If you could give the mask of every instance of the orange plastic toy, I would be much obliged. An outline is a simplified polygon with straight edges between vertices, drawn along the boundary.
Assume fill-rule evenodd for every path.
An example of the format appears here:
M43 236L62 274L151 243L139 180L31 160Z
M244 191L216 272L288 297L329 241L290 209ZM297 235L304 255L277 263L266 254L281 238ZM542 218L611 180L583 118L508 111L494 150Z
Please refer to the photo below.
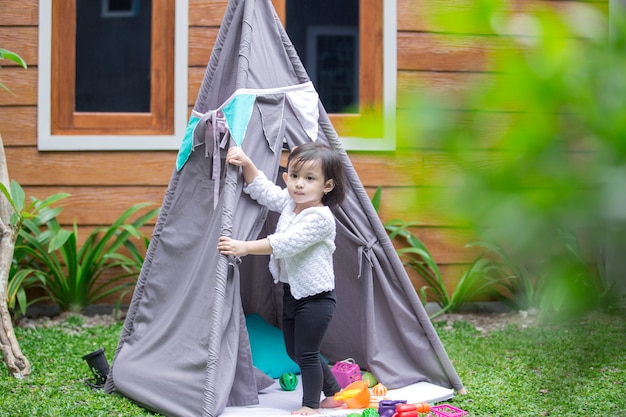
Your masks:
M383 384L379 383L372 388L372 394L375 396L384 397L387 393L387 389Z
M412 404L400 404L396 406L396 412L392 417L418 417L419 413L427 413L431 411L430 404L424 402Z
M334 399L344 401L344 402L348 408L365 408L368 406L370 398L370 393L368 387L368 383L364 381L356 381L351 383L338 393L334 394Z

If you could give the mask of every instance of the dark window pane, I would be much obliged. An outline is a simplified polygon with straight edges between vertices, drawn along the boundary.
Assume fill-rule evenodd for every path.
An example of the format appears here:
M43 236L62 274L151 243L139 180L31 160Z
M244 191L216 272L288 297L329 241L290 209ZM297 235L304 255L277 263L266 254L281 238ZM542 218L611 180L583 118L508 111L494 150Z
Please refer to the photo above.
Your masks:
M151 32L151 0L141 0L134 17L103 17L101 2L91 0L77 0L76 67L76 112L150 112Z
M133 0L104 0L107 6L107 11L132 11L133 9L133 4L136 2Z
M359 90L359 0L287 0L286 30L313 82L327 111L333 113L358 112Z

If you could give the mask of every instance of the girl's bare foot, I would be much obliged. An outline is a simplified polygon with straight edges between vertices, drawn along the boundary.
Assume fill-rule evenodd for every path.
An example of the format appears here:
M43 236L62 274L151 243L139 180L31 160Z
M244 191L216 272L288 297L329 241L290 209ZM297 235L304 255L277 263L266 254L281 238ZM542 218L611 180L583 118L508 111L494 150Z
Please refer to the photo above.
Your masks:
M311 415L320 414L319 410L310 408L311 407L309 407L304 406L299 409L292 412L291 414L294 415Z
M336 408L341 407L344 403L343 401L334 399L333 397L326 397L325 399L321 401L320 406L322 408Z

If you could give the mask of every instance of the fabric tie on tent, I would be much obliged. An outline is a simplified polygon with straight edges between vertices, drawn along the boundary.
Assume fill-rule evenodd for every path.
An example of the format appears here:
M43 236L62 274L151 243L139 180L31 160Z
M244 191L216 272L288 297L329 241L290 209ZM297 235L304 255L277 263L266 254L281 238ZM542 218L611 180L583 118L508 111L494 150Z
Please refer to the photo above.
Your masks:
M370 252L372 248L378 241L376 238L365 245L359 245L358 248L357 256L359 267L357 278L361 278L363 270L363 257L365 257L371 268L373 265L372 257L374 255Z

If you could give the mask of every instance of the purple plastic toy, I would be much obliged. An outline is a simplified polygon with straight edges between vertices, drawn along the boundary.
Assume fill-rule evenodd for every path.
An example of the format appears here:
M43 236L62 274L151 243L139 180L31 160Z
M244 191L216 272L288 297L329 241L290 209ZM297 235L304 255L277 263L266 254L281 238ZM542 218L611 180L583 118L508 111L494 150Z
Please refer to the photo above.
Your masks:
M379 406L378 410L380 417L392 417L396 410L396 406L399 404L406 404L407 400L382 400L379 402Z

